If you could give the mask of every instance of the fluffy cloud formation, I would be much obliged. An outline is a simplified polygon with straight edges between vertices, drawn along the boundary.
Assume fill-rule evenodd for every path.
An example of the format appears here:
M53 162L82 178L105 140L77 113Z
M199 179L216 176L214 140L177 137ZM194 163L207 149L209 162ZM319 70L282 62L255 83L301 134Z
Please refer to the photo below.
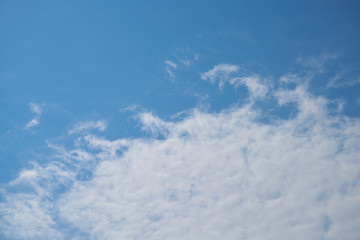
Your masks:
M42 166L35 163L32 169L25 170L1 192L3 200L0 204L1 217L0 224L1 231L11 239L220 239L267 239L271 240L292 239L359 239L360 207L359 164L360 120L329 112L327 99L310 94L305 84L299 84L295 87L274 89L264 84L264 80L257 76L240 80L248 86L250 98L262 99L258 96L266 96L277 101L277 108L295 106L298 114L286 120L273 115L268 122L260 121L265 113L250 101L246 105L229 108L217 113L203 112L194 108L182 121L166 121L150 113L140 113L138 117L145 131L151 132L153 137L134 139L120 139L113 141L94 135L84 134L76 139L74 149L70 150L57 146L50 146L57 152L49 164ZM214 82L221 76L228 82L240 76L226 77L238 71L235 65L219 65L202 76ZM299 76L287 75L282 78L283 83L291 82Z
M41 114L42 111L40 106L39 105L34 103L30 103L29 105L30 109L35 115L35 117L26 124L24 128L25 129L27 130L33 127L38 125Z

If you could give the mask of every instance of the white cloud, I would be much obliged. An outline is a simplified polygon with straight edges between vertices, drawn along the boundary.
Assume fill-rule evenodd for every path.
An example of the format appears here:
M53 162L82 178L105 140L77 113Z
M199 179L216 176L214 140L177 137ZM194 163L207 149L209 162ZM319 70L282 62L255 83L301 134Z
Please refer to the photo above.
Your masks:
M293 89L277 89L260 87L255 83L263 81L259 78L241 79L241 84L246 84L254 96L271 95L282 105L294 103L298 110L297 115L289 119L275 119L269 123L263 123L258 120L264 113L255 109L252 100L243 106L226 109L218 113L209 113L195 109L179 121L166 121L150 113L141 113L138 117L144 128L155 136L162 135L161 140L156 137L110 140L94 135L86 135L77 139L73 151L55 146L57 153L47 166L34 165L32 169L25 170L1 193L5 200L0 203L0 228L9 238L20 239L220 239L326 239L357 239L360 235L360 193L359 162L360 120L342 115L330 115L326 106L330 100L312 95L305 84L300 83ZM213 69L225 69L222 74L235 72L233 65ZM215 70L204 76L208 79L220 70Z
M165 69L168 76L171 79L175 78L175 71L185 67L189 67L190 66L196 61L199 59L199 54L195 53L191 50L188 48L177 48L175 52L171 58L172 60L166 60L165 63Z
M39 121L41 114L42 110L40 106L40 105L34 103L30 103L29 105L30 109L35 115L35 117L26 124L24 128L25 129L27 130L35 126L39 125Z
M204 80L208 80L212 83L216 82L214 81L219 81L219 85L222 86L223 86L224 82L229 81L230 78L231 80L231 74L237 72L239 68L238 66L230 64L221 64L214 66L212 69L206 72L201 74L201 78Z
M161 119L158 117L153 115L153 114L146 112L138 114L138 117L142 124L142 129L155 135L161 134L162 135L166 134L167 133L170 126L172 126L172 123L166 122Z
M98 120L99 121L89 121L81 122L77 123L73 129L69 130L68 134L73 134L82 132L93 129L96 129L100 131L104 131L105 130L107 126L106 122Z
M168 60L164 62L166 63L165 64L170 67L174 69L178 68L177 67L177 63L176 65L174 62Z
M307 58L300 57L297 59L299 63L306 67L310 68L313 71L320 73L324 73L325 69L326 69L325 65L329 62L338 58L338 54L330 53L322 53L321 55L317 56L305 57Z
M137 110L141 109L141 106L135 104L131 104L133 105L130 105L126 107L120 109L120 112L135 112Z
M259 75L241 72L239 71L240 67L235 65L229 64L218 64L220 65L215 65L212 69L200 75L203 80L207 80L213 83L218 80L219 86L222 89L226 82L236 87L240 85L244 85L248 88L251 98L251 99L264 98L269 90L269 87L262 83L263 79L261 79Z
M29 105L32 112L33 112L38 115L41 115L41 111L42 111L40 106L34 103L30 103Z
M171 78L175 77L174 76L174 70L178 69L177 68L177 64L171 61L167 60L165 62L166 68L165 66L166 70L166 71Z
M327 86L329 88L336 88L349 86L353 86L359 84L360 84L360 77L359 75L355 75L354 77L353 71L349 69L343 69L335 74L334 76L330 78L328 83Z
M62 234L54 229L55 223L50 215L49 206L51 203L33 195L23 194L6 195L7 205L0 204L2 213L1 224L11 224L11 228L7 228L2 225L1 229L3 233L9 237L8 239L63 239Z
M37 115L35 118L30 121L25 125L24 129L29 129L35 126L39 125L39 118Z
M248 88L251 98L255 99L260 98L264 98L269 90L268 86L265 85L261 83L261 78L257 75L251 75L253 76L241 77L231 78L229 81L230 84L237 86L241 84L245 85Z
M191 49L187 48L178 48L177 51L176 58L180 64L181 64L184 66L189 66L193 64L194 62L198 61L199 57L199 54L192 51Z

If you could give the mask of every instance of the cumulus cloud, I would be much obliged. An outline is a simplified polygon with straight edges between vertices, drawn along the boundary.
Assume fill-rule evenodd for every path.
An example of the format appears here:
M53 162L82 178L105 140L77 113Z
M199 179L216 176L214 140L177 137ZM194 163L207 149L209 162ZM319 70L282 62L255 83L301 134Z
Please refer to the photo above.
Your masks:
M299 84L294 88L273 89L269 85L265 90L255 84L253 78L242 80L256 96L262 96L266 93L278 103L277 107L294 104L298 111L295 117L285 119L273 116L273 121L264 123L261 118L264 113L250 101L246 105L228 108L216 114L195 109L180 121L166 121L151 113L141 113L138 118L145 130L152 133L151 137L111 140L99 136L85 134L76 139L73 149L68 149L58 146L52 146L56 151L52 161L44 166L34 164L33 168L25 170L1 192L4 199L0 204L0 229L11 239L215 239L327 239L357 239L360 235L360 206L359 163L360 119L330 114L327 108L328 100L310 93L305 84ZM210 80L212 76L235 73L237 68L233 65L218 66L203 77ZM288 74L281 79L288 82L297 77ZM266 82L258 76L257 82Z
M89 121L81 122L77 123L73 129L69 130L68 134L72 134L79 133L92 129L96 129L100 131L104 131L105 130L107 126L106 122L98 120L99 121Z
M40 106L40 105L34 103L30 103L29 105L30 109L35 115L35 117L26 124L24 128L25 129L27 130L35 126L39 125L39 121L41 114L42 110Z

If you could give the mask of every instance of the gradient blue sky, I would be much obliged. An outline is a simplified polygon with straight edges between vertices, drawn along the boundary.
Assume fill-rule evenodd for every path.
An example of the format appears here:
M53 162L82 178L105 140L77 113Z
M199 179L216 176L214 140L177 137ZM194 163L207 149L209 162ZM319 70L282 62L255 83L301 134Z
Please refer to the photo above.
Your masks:
M292 103L279 106L281 91L286 84L289 91L298 86L306 86L306 94L310 94L315 99L326 99L327 118L336 117L358 122L360 115L360 4L356 0L330 1L311 0L297 1L135 1L15 1L0 0L0 181L2 189L7 189L10 181L21 178L21 172L33 167L35 163L45 167L54 157L50 145L60 145L66 149L77 148L79 134L98 133L100 138L112 141L122 138L167 141L169 137L161 130L165 125L168 132L172 132L174 126L189 118L188 111L199 111L216 116L231 109L241 109L250 101L253 108L263 113L256 121L257 124L270 124L276 121L292 121L303 109ZM93 234L80 227L70 230L61 217L52 216L57 229L86 236L90 238L105 237L100 233ZM250 76L252 80L259 81L275 93L265 100L251 90L251 84L242 76ZM17 239L22 237L11 236L11 220L4 220L4 239ZM41 239L50 236L61 239L65 236L34 233L28 239ZM2 202L6 203L9 190L2 190ZM248 232L239 239L246 239L258 235ZM147 113L160 118L150 121ZM98 150L89 150L89 154L95 154ZM10 209L9 205L0 205L4 209ZM90 179L95 170L89 170ZM353 154L360 153L354 147ZM295 76L301 80L290 80ZM335 239L330 236L322 239ZM111 239L116 235L103 238Z

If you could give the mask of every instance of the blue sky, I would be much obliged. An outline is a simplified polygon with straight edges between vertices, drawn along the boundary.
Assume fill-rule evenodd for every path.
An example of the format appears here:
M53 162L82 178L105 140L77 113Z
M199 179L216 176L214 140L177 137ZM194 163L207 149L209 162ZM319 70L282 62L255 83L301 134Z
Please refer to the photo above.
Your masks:
M360 218L352 213L360 210L359 164L360 96L360 4L356 1L46 1L4 1L0 5L0 237L6 239L219 239L280 239L358 239L360 235L355 223L360 223ZM78 212L77 217L71 216L71 212Z

